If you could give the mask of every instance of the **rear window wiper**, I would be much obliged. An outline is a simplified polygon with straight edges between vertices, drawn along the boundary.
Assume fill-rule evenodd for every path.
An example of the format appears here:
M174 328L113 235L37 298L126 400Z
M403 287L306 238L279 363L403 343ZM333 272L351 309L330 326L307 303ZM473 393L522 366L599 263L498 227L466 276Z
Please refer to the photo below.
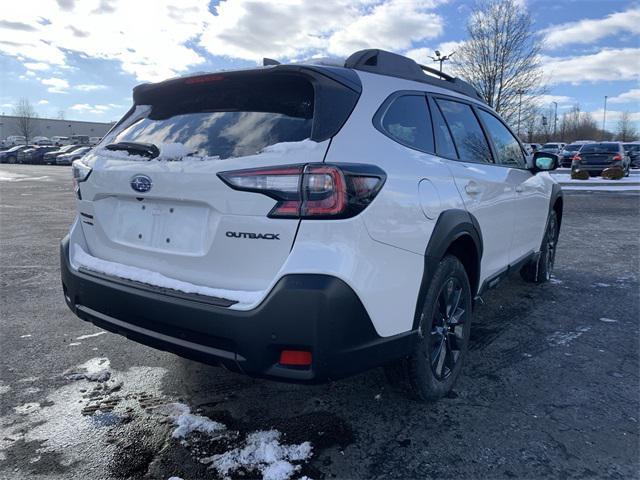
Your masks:
M151 143L127 142L119 142L106 145L104 148L112 151L125 151L132 154L148 157L150 159L158 157L160 152L157 146Z

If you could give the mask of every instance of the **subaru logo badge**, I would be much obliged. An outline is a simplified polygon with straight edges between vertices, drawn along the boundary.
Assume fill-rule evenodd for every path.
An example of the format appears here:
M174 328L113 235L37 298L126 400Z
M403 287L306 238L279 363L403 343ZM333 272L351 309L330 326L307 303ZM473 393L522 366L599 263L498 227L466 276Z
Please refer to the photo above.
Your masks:
M148 176L144 175L137 175L132 178L130 184L132 189L138 192L143 193L147 192L151 189L152 185L152 181Z

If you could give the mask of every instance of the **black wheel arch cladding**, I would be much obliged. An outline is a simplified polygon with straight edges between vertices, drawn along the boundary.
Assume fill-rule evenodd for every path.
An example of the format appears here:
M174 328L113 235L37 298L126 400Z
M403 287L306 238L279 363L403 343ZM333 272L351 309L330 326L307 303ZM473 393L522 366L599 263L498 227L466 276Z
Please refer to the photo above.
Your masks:
M430 285L435 271L442 258L449 252L457 256L465 268L469 277L472 297L476 295L479 287L480 263L483 252L483 244L480 226L476 218L467 211L459 209L451 209L441 213L438 218L425 251L423 276L417 300L413 325L415 331L419 326L422 302Z

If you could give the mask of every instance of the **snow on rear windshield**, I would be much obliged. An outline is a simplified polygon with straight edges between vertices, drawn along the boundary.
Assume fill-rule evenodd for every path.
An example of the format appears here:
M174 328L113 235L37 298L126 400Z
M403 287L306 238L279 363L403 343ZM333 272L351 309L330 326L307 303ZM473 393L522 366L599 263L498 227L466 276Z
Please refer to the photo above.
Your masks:
M311 137L314 114L314 89L309 80L297 75L249 75L226 78L213 82L190 84L175 84L153 90L144 95L144 101L150 105L150 109L144 117L117 133L112 142L133 142L152 143L158 146L165 144L183 144L190 153L196 156L226 158L253 155L267 147L278 143L299 142Z

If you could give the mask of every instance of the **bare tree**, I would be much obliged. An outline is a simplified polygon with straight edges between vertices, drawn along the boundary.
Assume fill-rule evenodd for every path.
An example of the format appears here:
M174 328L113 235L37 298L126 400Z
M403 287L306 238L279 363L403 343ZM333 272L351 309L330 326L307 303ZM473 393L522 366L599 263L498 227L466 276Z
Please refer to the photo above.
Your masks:
M532 28L532 19L528 12L517 6L514 0L478 0L467 24L468 38L456 53L454 68L457 74L474 86L490 106L503 116L512 126L517 127L519 112L521 125L525 123L522 119L530 120L525 112L529 112L535 108L536 97L544 93L543 76L539 55L542 44Z
M634 140L638 135L638 133L628 111L623 111L618 121L617 126L617 140L625 142Z
M30 139L32 139L36 132L36 120L38 116L35 110L27 98L21 98L16 104L13 109L13 116L16 116L14 128L16 135L24 136L27 144L29 144Z
M58 109L57 119L61 120L65 120L65 110L61 109L59 111Z

